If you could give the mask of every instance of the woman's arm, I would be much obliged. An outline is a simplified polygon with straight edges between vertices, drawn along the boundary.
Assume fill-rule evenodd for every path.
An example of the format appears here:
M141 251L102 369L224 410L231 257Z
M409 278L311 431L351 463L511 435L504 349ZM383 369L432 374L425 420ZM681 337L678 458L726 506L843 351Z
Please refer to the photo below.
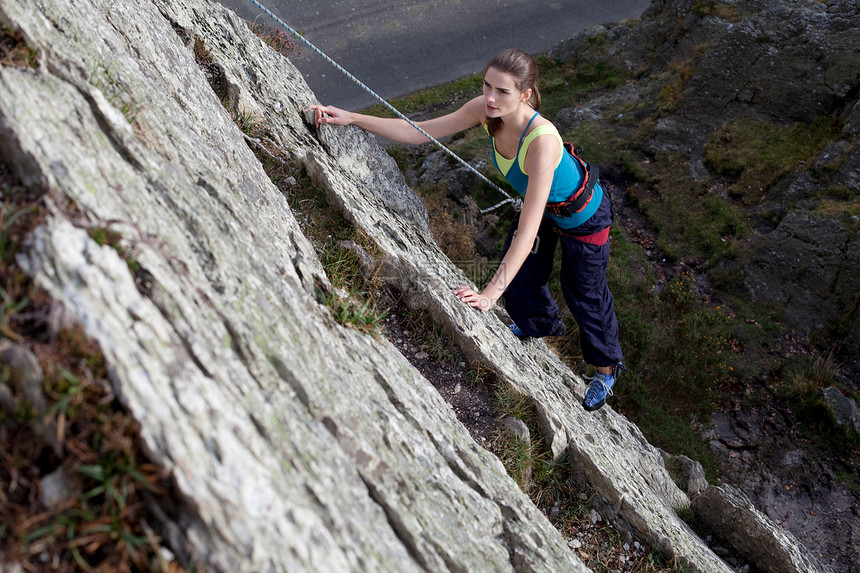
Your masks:
M403 143L420 144L429 141L426 137L402 119L396 118L383 118L347 111L331 106L314 105L306 108L316 110L317 124L354 125L391 140ZM417 125L423 129L434 138L439 138L466 130L480 123L485 118L483 96L478 96L455 111L434 119L418 122Z
M480 294L467 287L460 287L454 292L463 302L487 312L496 303L519 270L532 249L541 223L548 198L559 154L558 141L550 135L536 137L530 144L525 162L525 168L530 177L520 216L517 234L491 280Z

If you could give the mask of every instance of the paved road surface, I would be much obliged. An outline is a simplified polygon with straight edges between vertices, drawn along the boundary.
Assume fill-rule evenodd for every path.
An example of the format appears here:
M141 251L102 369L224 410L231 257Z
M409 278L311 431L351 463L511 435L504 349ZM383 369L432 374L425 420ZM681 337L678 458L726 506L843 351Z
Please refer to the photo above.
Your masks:
M517 47L534 54L546 52L559 42L592 25L639 17L651 0L328 0L319 2L303 0L260 0L264 5L330 57L384 98L388 99L482 71L487 60L496 52L507 47ZM301 55L290 55L321 102L359 111L377 101L305 46L300 45ZM249 0L219 0L244 18L277 25Z

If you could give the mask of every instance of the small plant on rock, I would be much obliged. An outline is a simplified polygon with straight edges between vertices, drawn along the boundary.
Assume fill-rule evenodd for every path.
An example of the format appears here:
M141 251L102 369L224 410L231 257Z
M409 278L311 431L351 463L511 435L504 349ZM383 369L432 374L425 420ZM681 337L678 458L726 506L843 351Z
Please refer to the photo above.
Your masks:
M257 137L262 131L263 120L257 112L247 110L243 105L241 111L237 111L232 114L233 120L242 132L249 137Z
M327 294L320 292L320 299L330 309L335 320L345 326L367 333L375 335L380 334L386 312L379 310L375 302L369 301L359 302L348 296L343 298L336 293Z
M273 29L269 28L256 20L249 23L250 30L261 39L268 46L286 58L287 58L297 49L297 44L293 42L289 34L279 28ZM300 51L297 55L301 55Z

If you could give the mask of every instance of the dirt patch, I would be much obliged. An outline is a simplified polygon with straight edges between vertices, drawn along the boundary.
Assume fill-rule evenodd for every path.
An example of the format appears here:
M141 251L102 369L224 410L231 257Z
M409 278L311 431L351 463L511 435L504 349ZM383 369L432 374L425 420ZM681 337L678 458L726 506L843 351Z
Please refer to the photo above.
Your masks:
M451 407L459 421L469 430L470 434L479 444L489 449L495 427L492 396L489 390L473 382L473 375L469 371L465 362L442 359L433 356L422 342L422 334L408 328L403 317L390 313L385 320L386 337L436 389L442 397Z

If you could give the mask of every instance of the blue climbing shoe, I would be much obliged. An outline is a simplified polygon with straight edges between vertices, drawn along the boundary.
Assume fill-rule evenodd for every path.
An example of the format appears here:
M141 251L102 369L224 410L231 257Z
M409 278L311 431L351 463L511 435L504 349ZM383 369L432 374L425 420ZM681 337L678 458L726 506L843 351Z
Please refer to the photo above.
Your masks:
M611 374L603 374L596 372L590 383L583 401L583 406L586 411L593 411L602 407L606 402L607 397L613 395L612 388L615 382L615 377Z
M518 338L523 339L523 338L527 338L527 336L515 323L511 323L509 326L510 331Z
M529 338L529 335L528 335L514 323L509 324L509 328L513 334L517 337L521 339ZM566 331L566 327L563 323L559 323L559 327L548 336L562 336Z

